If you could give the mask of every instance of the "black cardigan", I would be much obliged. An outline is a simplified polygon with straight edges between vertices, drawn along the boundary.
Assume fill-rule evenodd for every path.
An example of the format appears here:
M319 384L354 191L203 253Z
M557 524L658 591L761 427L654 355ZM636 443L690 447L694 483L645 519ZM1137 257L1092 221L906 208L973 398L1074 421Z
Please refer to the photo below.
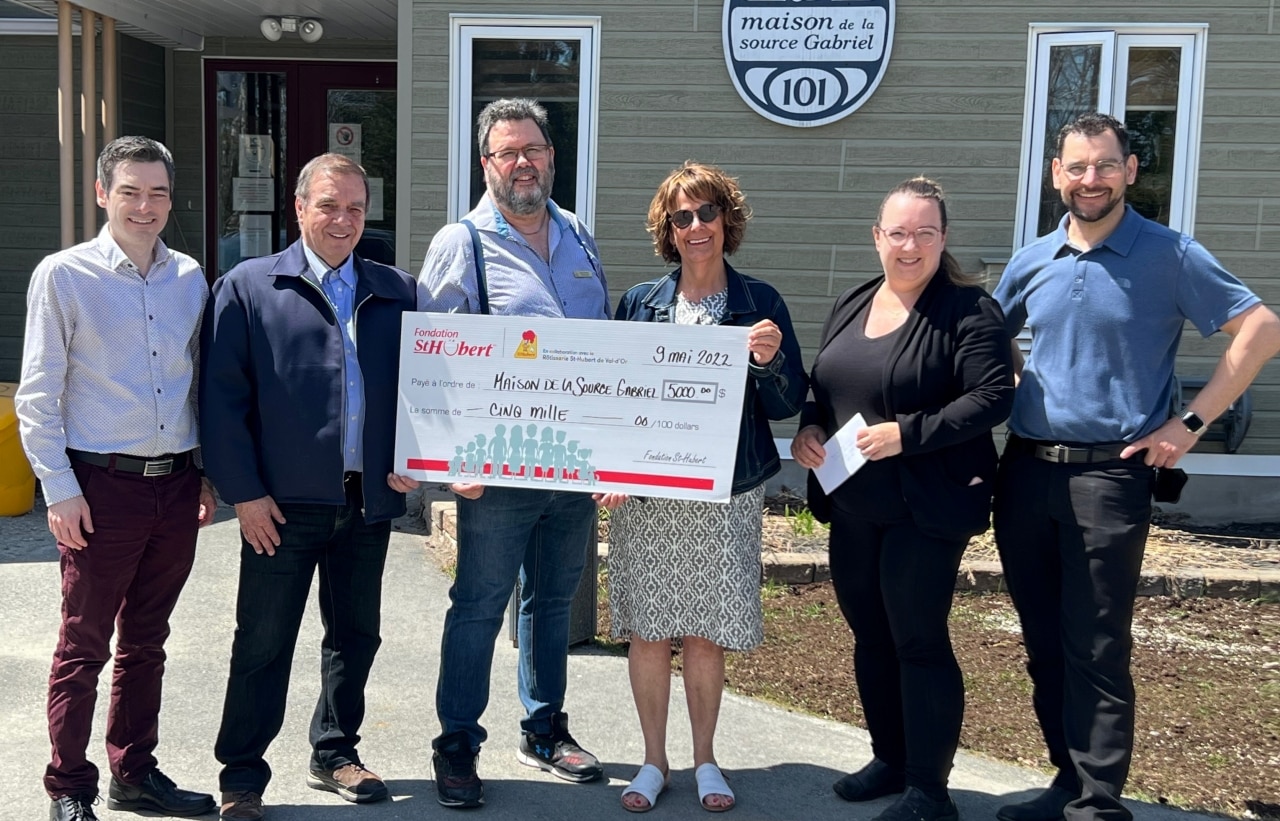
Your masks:
M964 538L984 532L989 525L991 496L998 459L990 430L1007 418L1013 405L1014 388L1011 346L999 305L981 288L958 286L938 270L915 302L889 356L883 382L887 414L900 425L903 453L898 457L902 490L913 520L923 533L940 538ZM811 375L829 342L866 306L884 280L882 275L839 296L825 325ZM829 439L838 427L822 384L811 378L813 397L802 410L800 426L821 425ZM810 473L809 503L816 516L825 521L829 515L830 500ZM976 476L983 480L978 485L968 484Z

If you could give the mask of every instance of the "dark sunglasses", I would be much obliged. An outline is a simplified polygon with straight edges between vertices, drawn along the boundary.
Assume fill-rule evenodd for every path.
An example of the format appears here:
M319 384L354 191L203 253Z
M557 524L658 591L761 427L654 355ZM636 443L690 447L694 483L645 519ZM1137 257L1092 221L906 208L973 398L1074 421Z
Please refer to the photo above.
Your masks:
M673 225L681 229L687 229L692 225L695 214L700 221L705 224L713 221L722 213L723 209L720 205L708 203L702 205L695 211L684 209L678 210L669 214L669 218Z

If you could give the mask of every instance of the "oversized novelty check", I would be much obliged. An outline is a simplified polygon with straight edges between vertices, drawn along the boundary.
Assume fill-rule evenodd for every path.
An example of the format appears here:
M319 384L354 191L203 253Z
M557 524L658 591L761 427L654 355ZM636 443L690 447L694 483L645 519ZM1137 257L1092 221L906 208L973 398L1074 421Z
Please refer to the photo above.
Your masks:
M730 498L747 371L747 328L433 313L406 313L403 318L400 363L400 399L396 435L396 472L426 481L477 482L512 487L629 494L724 502Z

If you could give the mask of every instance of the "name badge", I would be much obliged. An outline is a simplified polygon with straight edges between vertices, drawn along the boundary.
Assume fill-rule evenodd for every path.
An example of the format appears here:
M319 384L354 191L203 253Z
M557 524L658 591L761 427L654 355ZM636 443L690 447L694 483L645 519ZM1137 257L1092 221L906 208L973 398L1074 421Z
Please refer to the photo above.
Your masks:
M575 270L573 274L575 278L591 278L594 276L594 272L590 270Z

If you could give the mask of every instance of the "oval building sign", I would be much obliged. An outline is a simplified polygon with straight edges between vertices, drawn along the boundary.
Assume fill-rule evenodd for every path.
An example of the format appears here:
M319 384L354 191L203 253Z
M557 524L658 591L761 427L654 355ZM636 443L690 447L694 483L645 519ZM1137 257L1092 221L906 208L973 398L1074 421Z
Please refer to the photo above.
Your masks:
M879 84L889 60L895 17L895 0L725 0L723 18L724 51L729 73L740 96L758 113L774 122L797 127L814 127L834 122L850 114L867 100Z

